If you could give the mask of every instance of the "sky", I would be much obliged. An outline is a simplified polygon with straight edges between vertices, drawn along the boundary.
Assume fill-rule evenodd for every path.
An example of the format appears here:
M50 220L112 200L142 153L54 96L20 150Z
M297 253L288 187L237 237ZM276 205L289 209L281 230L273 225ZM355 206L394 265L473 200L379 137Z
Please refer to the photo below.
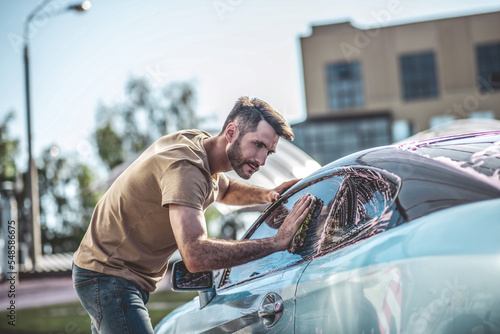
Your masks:
M94 0L89 11L82 13L66 11L67 6L79 2L70 0L54 0L32 22L29 39L33 152L36 159L45 148L55 145L63 152L76 152L82 160L90 163L95 158L90 134L95 125L97 105L102 104L110 105L123 100L125 84L132 77L147 77L156 88L174 81L187 80L193 82L197 91L197 111L200 116L210 116L210 121L204 124L204 128L219 129L238 96L257 97L264 100L284 115L292 124L305 119L305 107L300 50L300 37L308 36L312 25L335 23L348 21L359 27L375 27L496 11L500 10L500 0L352 0L348 1L330 0L177 0ZM0 121L11 110L17 114L11 128L11 135L21 141L21 165L27 165L26 112L23 55L23 27L27 16L43 1L39 0L0 0Z

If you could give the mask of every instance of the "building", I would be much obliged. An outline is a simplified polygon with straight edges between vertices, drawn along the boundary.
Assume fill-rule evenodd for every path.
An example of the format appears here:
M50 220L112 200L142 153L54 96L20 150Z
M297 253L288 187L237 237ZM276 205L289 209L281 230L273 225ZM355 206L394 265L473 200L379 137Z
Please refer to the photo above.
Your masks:
M300 38L302 57L307 120L294 126L296 137L295 143L322 164L355 151L373 146L388 144L431 127L454 119L473 118L500 118L500 12L489 13L383 27L358 28L347 22L312 27L311 35ZM392 12L388 9L384 12L373 14L380 23ZM393 7L394 15L402 8Z

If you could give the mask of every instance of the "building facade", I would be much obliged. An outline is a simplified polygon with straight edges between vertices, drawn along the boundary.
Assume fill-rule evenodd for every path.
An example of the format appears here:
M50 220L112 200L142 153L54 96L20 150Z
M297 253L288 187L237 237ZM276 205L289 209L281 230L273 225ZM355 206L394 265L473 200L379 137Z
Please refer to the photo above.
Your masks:
M312 27L311 35L300 38L302 58L307 120L294 126L297 138L296 144L322 163L367 147L386 144L453 119L472 118L500 118L500 12L489 13L368 29L360 29L347 22ZM336 140L342 153L329 153L318 159L318 148ZM340 139L336 134L348 136Z

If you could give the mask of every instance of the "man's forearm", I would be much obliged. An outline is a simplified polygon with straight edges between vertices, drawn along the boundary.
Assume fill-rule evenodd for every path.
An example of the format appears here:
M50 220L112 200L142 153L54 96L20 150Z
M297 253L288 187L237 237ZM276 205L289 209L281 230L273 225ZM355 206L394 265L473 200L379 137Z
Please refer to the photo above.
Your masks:
M199 240L189 245L189 252L185 255L190 257L184 259L189 270L194 272L234 267L268 255L277 251L286 249L273 238L233 241L228 240L212 239L207 238Z
M202 210L178 205L169 205L170 221L180 253L189 271L194 272L232 267L266 256L274 252L286 250L291 242L295 233L307 214L311 196L306 194L298 200L279 228L275 236L268 238L251 240L229 241L208 238Z

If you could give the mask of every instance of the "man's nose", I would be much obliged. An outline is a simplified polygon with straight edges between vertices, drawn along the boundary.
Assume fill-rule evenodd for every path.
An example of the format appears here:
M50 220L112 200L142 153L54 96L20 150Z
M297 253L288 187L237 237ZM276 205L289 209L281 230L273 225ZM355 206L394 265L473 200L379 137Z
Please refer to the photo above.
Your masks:
M259 154L259 155L256 160L256 161L259 165L260 166L264 166L267 158L267 154Z

